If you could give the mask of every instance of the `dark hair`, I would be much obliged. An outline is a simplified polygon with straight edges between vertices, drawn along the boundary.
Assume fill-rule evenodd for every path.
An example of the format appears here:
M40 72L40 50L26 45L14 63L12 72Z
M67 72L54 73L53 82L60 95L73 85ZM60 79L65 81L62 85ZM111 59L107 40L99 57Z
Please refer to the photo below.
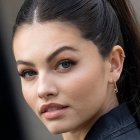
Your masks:
M124 63L124 67L120 78L118 82L117 81L119 91L118 95L118 99L120 103L124 102L128 103L130 109L138 120L140 117L140 58L140 37L138 23L135 17L136 17L133 9L129 0L25 0L24 4L22 5L21 9L18 14L14 28L13 35L15 34L17 30L25 24L31 24L36 21L40 23L54 20L64 22L69 22L76 26L80 30L82 35L85 39L92 40L97 46L101 55L104 58L109 55L114 45L121 45L125 52L126 58Z

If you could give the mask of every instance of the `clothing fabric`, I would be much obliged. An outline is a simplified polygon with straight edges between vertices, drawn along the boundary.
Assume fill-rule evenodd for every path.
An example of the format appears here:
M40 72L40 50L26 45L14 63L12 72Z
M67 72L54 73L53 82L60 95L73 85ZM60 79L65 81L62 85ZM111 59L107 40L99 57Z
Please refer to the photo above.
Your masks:
M138 127L136 122L134 118L131 114L127 106L127 104L123 103L125 104L120 105L112 110L108 113L102 116L94 125L90 130L87 135L86 134L85 140L140 140L140 130Z

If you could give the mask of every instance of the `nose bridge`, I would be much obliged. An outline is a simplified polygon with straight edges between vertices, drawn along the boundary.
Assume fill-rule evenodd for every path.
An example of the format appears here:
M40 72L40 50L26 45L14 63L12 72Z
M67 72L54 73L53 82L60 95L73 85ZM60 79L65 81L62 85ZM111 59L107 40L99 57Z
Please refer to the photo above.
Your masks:
M57 93L56 83L55 85L55 79L53 79L53 77L45 72L41 72L43 73L39 73L38 81L37 88L37 93L40 98L47 98L45 97L52 95L50 96L57 95L58 91Z

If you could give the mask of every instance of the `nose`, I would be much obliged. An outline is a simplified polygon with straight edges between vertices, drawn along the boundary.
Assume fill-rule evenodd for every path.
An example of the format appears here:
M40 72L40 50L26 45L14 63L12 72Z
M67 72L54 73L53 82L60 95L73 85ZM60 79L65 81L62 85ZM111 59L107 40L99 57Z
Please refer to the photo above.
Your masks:
M45 75L40 75L38 80L37 89L37 93L39 98L43 98L47 99L51 97L56 96L58 95L58 91L55 83L55 79L53 79L53 78L48 76L44 74Z

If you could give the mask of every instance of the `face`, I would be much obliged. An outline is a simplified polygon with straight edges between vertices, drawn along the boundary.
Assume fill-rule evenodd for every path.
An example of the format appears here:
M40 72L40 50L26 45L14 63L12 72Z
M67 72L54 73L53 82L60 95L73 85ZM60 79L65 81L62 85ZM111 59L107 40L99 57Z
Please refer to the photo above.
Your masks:
M106 112L110 105L109 102L114 98L116 98L112 96L112 87L109 83L110 75L110 64L108 60L104 60L99 53L97 48L94 43L88 40L84 39L81 35L80 31L75 27L67 23L54 22L41 23L43 24L36 23L29 25L25 25L20 28L14 37L13 46L14 53L17 64L17 68L20 76L21 76L21 80L23 95L25 99L29 105L49 130L53 133L62 133L77 130L88 127L96 121L100 116Z

